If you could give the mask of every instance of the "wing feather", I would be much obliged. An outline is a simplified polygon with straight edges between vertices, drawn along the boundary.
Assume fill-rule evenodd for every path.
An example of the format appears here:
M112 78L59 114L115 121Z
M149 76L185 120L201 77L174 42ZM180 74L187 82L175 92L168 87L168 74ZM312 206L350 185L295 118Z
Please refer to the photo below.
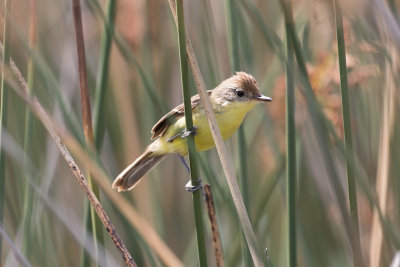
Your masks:
M151 131L152 135L151 139L153 140L158 138L162 136L166 131L170 125L179 119L184 116L184 105L180 104L165 115L154 125ZM191 98L191 104L192 110L200 105L201 105L201 100L198 94ZM211 91L207 91L208 95L210 95Z

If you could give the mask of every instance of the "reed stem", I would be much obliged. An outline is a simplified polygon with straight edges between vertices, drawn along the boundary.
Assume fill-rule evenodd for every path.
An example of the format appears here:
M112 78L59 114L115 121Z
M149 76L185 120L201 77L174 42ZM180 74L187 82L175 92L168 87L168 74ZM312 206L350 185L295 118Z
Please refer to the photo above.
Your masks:
M178 34L179 50L181 74L182 90L183 92L186 130L189 131L193 129L193 124L191 102L189 87L188 65L186 47L186 41L183 8L183 4L182 0L178 0L176 1L178 28ZM197 190L193 192L193 205L195 216L196 233L197 235L198 250L200 266L207 266L207 262L204 233L204 228L201 211L201 190ZM191 181L192 186L196 187L200 184L197 164L195 143L193 134L190 134L187 138L189 160Z
M112 41L114 33L114 27L116 4L116 0L109 0L106 10L106 17L104 23L102 36L100 50L99 64L96 82L95 98L94 105L94 120L93 124L96 150L99 151L103 140L104 132L104 113L106 109L104 101L105 99L106 88L108 77L109 65L109 61Z
M296 213L296 140L295 115L295 104L294 81L294 71L293 64L294 66L293 46L291 40L291 36L289 33L287 20L285 24L286 32L286 106L286 139L287 145L286 152L287 166L287 208L288 246L288 266L293 267L297 266L297 258ZM286 5L290 5L289 1ZM287 8L291 10L291 6Z

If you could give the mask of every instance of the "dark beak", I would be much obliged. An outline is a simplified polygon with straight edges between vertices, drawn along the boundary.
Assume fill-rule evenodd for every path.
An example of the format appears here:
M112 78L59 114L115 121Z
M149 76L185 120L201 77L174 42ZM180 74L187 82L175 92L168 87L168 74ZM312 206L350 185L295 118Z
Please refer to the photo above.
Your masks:
M256 96L255 99L259 101L271 102L272 100L271 98L263 95L259 96Z

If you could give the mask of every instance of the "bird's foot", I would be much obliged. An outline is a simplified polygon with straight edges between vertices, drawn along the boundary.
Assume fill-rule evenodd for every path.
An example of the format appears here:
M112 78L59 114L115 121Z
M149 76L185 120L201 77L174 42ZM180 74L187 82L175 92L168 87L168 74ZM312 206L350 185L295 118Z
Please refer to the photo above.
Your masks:
M197 133L197 131L198 127L194 126L192 128L187 130L185 129L177 134L171 137L166 141L170 143L171 143L178 137L185 138L191 135L195 136Z
M195 182L198 184L194 185L192 184L192 180L188 180L190 181L185 185L185 189L189 192L193 193L198 190L200 189L201 191L201 193L204 197L205 195L203 188L202 181L203 180L199 179Z
M192 128L183 130L182 134L181 135L180 134L181 138L185 138L189 136L190 135L196 136L197 135L197 131L198 127L194 126Z

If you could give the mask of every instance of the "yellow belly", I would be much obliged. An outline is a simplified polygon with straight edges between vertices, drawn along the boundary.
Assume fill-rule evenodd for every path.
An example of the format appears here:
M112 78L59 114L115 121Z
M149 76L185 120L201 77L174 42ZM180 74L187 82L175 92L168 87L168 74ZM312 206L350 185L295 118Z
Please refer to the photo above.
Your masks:
M246 103L241 102L237 103L230 103L218 111L214 113L223 139L225 140L232 136L232 135L238 128L241 124L247 112L254 107L255 103ZM185 119L186 118L182 117L167 129L164 135L157 139L154 143L150 145L150 149L155 152L160 154L177 153L183 155L187 155L187 142L186 138L177 137L171 142L166 141L181 132L186 128ZM215 146L215 145L207 120L204 109L201 109L194 113L193 114L193 123L197 128L195 139L196 149L199 151L207 150Z

